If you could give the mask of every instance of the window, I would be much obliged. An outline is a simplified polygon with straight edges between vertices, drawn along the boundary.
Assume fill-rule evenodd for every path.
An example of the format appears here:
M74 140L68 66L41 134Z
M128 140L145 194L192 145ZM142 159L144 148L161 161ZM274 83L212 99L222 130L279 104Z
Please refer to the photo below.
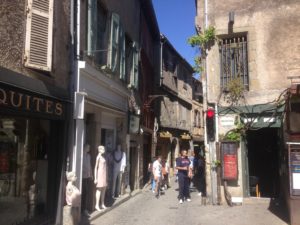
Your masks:
M139 57L138 48L136 43L133 43L133 49L132 60L131 75L130 82L131 86L135 87L133 88L138 88L138 67L139 63L138 65Z
M108 56L108 66L111 70L114 73L119 74L120 79L125 80L125 76L126 70L125 66L126 58L125 51L126 53L126 46L125 33L123 28L120 22L120 18L118 14L114 13L112 13L111 20L109 49Z
M105 38L107 30L106 28L107 26L107 12L103 6L96 0L89 0L87 9L88 9L87 39L87 55L92 58L93 61L96 65L101 66L106 64L106 57L107 51L105 43Z
M223 40L219 43L220 57L220 83L222 89L226 88L227 84L234 79L240 79L245 89L249 88L248 62L247 53L247 39L246 34L242 36L222 39Z
M201 116L200 111L196 110L194 112L194 127L196 127L200 128L201 126Z
M176 74L176 70L177 64L176 57L173 56L171 51L165 48L163 52L163 64L164 68L162 68L166 71L168 71L174 74L174 75L178 75Z
M29 224L29 219L41 217L46 214L49 207L49 190L51 189L48 182L49 178L48 176L50 168L56 167L58 162L52 160L53 155L50 150L50 134L51 128L50 121L45 120L29 119L13 117L6 117L1 114L0 125L0 204L3 210L1 213L0 224L20 224L25 221Z
M28 0L27 11L26 35L25 42L24 65L31 68L47 71L51 71L52 63L52 51L53 17L53 0Z

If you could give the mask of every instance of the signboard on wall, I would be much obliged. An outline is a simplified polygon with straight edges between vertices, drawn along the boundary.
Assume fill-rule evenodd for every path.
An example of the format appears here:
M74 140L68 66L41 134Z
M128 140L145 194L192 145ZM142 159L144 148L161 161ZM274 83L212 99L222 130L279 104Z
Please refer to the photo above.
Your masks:
M222 171L223 179L226 180L237 180L238 178L238 169L237 150L238 146L236 142L223 142L221 143L222 163Z

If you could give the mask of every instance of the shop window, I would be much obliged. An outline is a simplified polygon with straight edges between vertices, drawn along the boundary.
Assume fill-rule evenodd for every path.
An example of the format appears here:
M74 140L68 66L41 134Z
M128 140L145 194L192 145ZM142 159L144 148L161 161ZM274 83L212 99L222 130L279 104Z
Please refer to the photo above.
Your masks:
M24 119L16 118L6 118L2 117L0 120L0 199L1 211L0 224L18 224L27 220L36 218L46 213L47 204L48 182L48 154L50 125L49 121L43 120Z

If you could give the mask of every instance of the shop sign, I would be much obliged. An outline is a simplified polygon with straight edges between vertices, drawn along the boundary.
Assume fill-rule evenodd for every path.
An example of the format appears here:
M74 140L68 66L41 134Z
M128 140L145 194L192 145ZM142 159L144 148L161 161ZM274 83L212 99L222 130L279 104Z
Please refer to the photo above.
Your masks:
M64 116L65 110L65 106L62 102L40 95L36 95L30 92L25 91L20 89L1 86L0 89L0 107L12 110L20 111L24 112L37 113L41 115L44 115L61 118Z
M238 172L237 155L237 144L234 142L225 142L221 144L222 148L222 153L223 179L226 180L237 180L238 176Z
M181 137L180 135L181 139L186 140L190 140L191 138L192 137L188 134L185 133L181 135Z
M172 136L172 134L168 131L164 132L160 132L159 135L160 138L171 138Z
M221 126L225 127L226 126L234 126L235 121L235 117L225 116L221 117L220 120Z
M133 114L129 114L129 133L135 134L139 133L140 125L140 116L138 115Z

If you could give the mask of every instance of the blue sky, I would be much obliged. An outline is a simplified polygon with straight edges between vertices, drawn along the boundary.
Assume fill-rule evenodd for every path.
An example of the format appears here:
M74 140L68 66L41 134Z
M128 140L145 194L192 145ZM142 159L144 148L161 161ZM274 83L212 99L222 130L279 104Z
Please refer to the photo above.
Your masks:
M195 0L152 0L156 15L159 26L160 32L166 36L171 43L181 56L187 60L193 67L194 63L194 58L196 54L196 50L191 47L187 42L187 39L191 36L195 34L195 24L194 24L196 12L195 5Z

